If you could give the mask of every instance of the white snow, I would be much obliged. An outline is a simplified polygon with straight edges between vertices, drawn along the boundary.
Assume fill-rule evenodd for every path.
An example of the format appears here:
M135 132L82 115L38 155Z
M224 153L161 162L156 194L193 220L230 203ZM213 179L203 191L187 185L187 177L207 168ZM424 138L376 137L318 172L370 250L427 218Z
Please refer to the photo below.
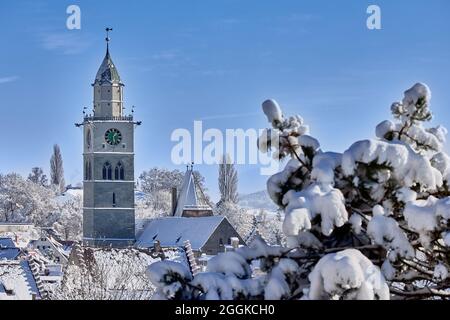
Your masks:
M14 261L0 261L0 287L2 286L6 289L12 291L11 295L0 293L0 300L31 300L34 293L37 299L40 297L38 289L30 268L28 261L12 260Z
M311 179L324 184L329 184L334 185L334 171L337 167L341 165L342 158L342 154L330 152L326 152L324 153L320 153L315 156L313 160L313 169L311 173Z
M288 236L296 236L301 232L311 229L311 221L317 215L321 215L321 230L323 234L327 236L331 234L335 227L341 227L348 219L348 214L345 207L344 198L340 190L325 185L313 184L301 192L297 192L293 190L288 191L283 198L283 202L286 206L285 211L286 215L283 225L283 232Z
M202 291L205 292L205 300L233 300L233 294L232 289L227 281L227 277L225 275L218 273L205 272L197 275L192 282L193 285L202 288Z
M295 275L298 271L299 267L297 263L290 259L280 259L278 265L273 268L266 285L264 292L264 296L265 300L279 300L289 296L291 289L290 291L289 285L286 280L286 275Z
M342 165L343 173L347 176L355 175L355 171L359 163L369 164L375 162L380 165L385 164L393 168L392 174L403 186L408 187L414 186L417 182L423 186L432 189L442 186L442 175L437 169L432 167L429 160L423 156L413 151L408 145L400 143L390 143L382 141L370 140L365 140L354 143L349 149L344 152L342 160Z
M298 142L300 146L313 149L315 151L319 149L320 148L320 144L318 140L308 135L305 134L298 137Z
M357 235L361 233L362 223L362 218L359 214L355 213L353 213L350 217L349 221L352 227L353 232Z
M296 247L308 248L317 249L322 249L323 245L320 241L315 235L308 231L304 231L306 232L300 232L296 238L292 236L288 238L289 243L286 245L291 248Z
M417 193L409 188L403 187L396 191L396 196L398 200L404 203L409 203L407 202L415 201L417 198Z
M376 299L389 300L389 290L385 280L378 267L374 266L370 260L357 250L353 249L348 249L337 253L329 254L320 259L309 276L311 284L308 295L309 299L313 300L330 299L337 299L342 298L347 299L370 300Z
M396 274L396 270L395 269L390 262L389 259L386 259L383 263L381 269L381 270L383 274L387 280L393 280Z
M429 88L426 84L420 83L416 83L413 87L404 92L404 98L402 102L404 106L416 105L419 99L423 97L425 98L428 103L431 99L431 92Z
M296 159L291 159L286 165L283 171L273 175L268 179L267 184L267 190L270 197L275 203L279 203L279 198L282 191L282 187L286 184L295 172L302 166L300 162Z
M382 139L383 138L385 137L387 133L394 131L396 129L396 125L391 121L390 120L386 120L377 125L376 130L376 136Z
M448 182L450 182L450 158L447 154L443 152L439 152L434 155L431 159L431 165L437 169L442 175L444 180Z
M448 232L444 234L443 238L444 242L447 247L450 247L450 232Z
M164 284L167 282L175 282L181 279L187 281L192 279L191 273L187 267L180 263L172 261L160 261L153 263L147 268L146 273L150 280L155 284Z
M433 278L440 282L446 280L448 276L448 270L446 266L441 263L440 263L436 265L433 274Z
M430 233L438 230L442 226L446 231L446 226L450 218L450 197L439 199L431 196L424 200L419 200L407 203L404 210L404 216L408 224L408 227L419 234L422 245L426 247L430 247Z
M270 99L263 102L262 106L264 114L266 115L269 122L272 123L275 121L279 121L279 122L283 121L283 117L281 109L278 104L275 100Z
M414 250L409 241L406 235L393 218L387 217L384 214L384 209L378 205L373 208L373 216L367 227L367 233L374 242L375 243L390 249L392 253L389 257L395 261L398 257L414 258Z
M210 272L222 273L226 275L233 275L240 279L247 278L251 275L251 270L248 264L244 258L239 254L235 252L227 252L225 253L221 253L214 257L209 260L207 267L207 271Z

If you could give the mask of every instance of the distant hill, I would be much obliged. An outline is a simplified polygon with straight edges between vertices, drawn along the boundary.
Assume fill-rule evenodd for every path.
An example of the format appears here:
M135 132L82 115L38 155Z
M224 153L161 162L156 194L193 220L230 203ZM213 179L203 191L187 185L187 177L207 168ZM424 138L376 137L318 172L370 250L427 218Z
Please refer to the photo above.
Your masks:
M261 191L245 195L240 195L239 200L239 205L245 208L258 209L265 209L271 211L275 211L277 210L277 206L273 203L268 194L266 190Z

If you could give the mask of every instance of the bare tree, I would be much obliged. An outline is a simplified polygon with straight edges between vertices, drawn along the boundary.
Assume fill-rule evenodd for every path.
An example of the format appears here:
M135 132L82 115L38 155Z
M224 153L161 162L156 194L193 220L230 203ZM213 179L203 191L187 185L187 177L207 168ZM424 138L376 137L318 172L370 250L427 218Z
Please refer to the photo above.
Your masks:
M229 156L224 154L222 161L219 165L219 176L218 180L221 197L220 202L229 202L237 204L238 200L238 196L237 187L238 181L237 172Z
M55 144L53 147L53 152L52 156L50 160L51 184L56 187L56 189L60 191L60 192L64 192L65 184L64 176L63 163L61 152L59 145Z

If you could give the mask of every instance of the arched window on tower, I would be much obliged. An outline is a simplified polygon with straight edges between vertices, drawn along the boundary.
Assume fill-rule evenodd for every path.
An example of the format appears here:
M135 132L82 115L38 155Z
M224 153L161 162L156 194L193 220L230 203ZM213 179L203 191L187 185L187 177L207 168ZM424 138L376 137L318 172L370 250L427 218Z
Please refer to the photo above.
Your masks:
M113 204L112 204L114 208L116 205L116 195L113 191L113 200L112 198L113 202L112 200Z
M124 173L124 168L121 162L119 162L115 168L115 180L125 180Z
M112 171L111 164L109 162L105 162L105 164L103 166L103 180L112 180Z

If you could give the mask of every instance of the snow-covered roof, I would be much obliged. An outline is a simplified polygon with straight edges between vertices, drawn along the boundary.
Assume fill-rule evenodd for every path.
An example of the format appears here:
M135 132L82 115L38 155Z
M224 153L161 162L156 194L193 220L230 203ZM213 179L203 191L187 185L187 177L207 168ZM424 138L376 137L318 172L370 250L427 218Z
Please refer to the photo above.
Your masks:
M12 239L10 238L0 238L0 260L12 260L16 259L19 255L20 253L20 249L16 247L16 246Z
M34 294L35 298L40 298L40 294L36 282L29 265L28 261L0 261L0 283L3 288L2 299L21 300L31 300ZM9 290L9 294L5 293Z
M224 216L211 216L207 217L194 217L190 218L182 217L168 217L153 219L147 225L136 243L136 247L153 247L154 241L159 240L162 247L182 247L184 241L189 240L193 250L197 250L201 249L216 229L225 218Z
M20 254L20 249L16 248L0 248L0 260L15 260Z
M0 238L0 249L3 248L16 248L16 246L12 239L8 237L4 237L6 238Z
M199 196L197 188L195 183L195 179L193 173L193 167L188 166L184 177L182 186L178 196L176 208L174 216L179 217L183 217L183 210L211 210L210 206L205 203Z

